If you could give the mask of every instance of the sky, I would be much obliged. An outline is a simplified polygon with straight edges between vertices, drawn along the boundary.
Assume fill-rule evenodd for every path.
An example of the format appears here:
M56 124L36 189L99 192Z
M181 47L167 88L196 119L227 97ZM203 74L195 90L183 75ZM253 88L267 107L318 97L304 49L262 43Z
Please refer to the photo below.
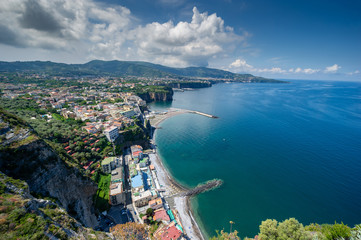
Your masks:
M0 0L0 61L28 61L37 60L70 63L84 63L95 59L145 61L175 67L202 66L227 70L238 73L250 73L254 75L282 79L344 80L361 81L361 0L353 0L207 0L190 1L184 0Z

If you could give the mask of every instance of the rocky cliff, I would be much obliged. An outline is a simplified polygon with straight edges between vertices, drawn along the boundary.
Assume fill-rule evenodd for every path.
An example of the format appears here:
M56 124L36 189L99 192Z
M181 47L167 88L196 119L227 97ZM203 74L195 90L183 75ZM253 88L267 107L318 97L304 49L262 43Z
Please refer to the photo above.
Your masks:
M69 213L80 221L86 226L93 227L97 225L97 221L93 211L93 195L97 192L97 187L93 181L82 176L78 169L67 166L50 146L36 135L22 120L11 114L0 110L0 121L1 125L0 138L0 171L4 172L8 176L26 181L31 192L44 196L49 196L56 199L61 207L65 208Z
M139 93L138 96L148 103L154 101L172 101L173 99L173 90L169 87L167 87L165 91L153 92L151 92Z
M88 228L83 227L77 220L68 215L66 211L50 200L46 200L33 197L30 193L28 184L20 180L14 179L0 172L0 210L1 214L0 229L0 234L3 239L115 239L112 235L108 233L98 232Z
M173 83L167 83L166 85L173 88L180 88L178 89L187 88L202 88L211 87L212 85L212 83L207 81L201 81L203 82L195 81L185 82L187 81L183 82Z
M12 177L24 180L28 183L31 192L45 196L49 196L58 200L59 204L69 212L73 216L74 216L86 226L93 227L97 225L97 221L93 211L93 195L96 193L97 187L91 180L85 178L79 173L77 169L68 167L44 141L40 140L36 140L28 144L23 145L15 149L9 148L0 152L0 169L6 174Z

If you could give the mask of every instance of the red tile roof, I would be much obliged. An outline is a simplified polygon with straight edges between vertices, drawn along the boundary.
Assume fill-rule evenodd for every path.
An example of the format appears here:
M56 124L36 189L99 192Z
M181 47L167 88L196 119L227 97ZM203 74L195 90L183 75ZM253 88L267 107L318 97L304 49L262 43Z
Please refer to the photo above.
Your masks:
M156 221L159 220L170 221L170 219L166 211L162 208L163 209L156 210L154 213L153 219Z
M161 237L162 240L176 240L180 238L182 234L182 233L176 226L172 226L170 227L165 231L164 232Z

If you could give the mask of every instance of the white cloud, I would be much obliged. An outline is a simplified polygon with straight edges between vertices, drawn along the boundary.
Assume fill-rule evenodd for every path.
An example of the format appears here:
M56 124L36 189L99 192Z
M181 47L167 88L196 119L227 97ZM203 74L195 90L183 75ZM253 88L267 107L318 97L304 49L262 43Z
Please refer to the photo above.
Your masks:
M232 28L225 25L223 19L214 14L200 13L195 6L191 22L183 21L175 24L171 21L164 23L153 22L144 26L136 25L137 21L132 15L129 9L121 6L107 5L92 0L54 0L50 1L44 0L1 0L0 5L0 44L23 48L48 49L49 53L62 50L69 53L78 52L88 59L101 59L144 60L172 66L182 66L197 65L207 66L209 60L231 49L247 37L235 34ZM165 3L170 3L174 0L160 0Z
M254 69L253 66L250 65L246 63L246 61L242 59L237 59L229 65L229 68L233 69L237 69L239 71L252 71Z
M130 39L133 40L137 50L137 56L163 64L175 66L186 66L190 65L207 66L209 59L222 53L237 43L243 41L244 37L235 34L232 28L225 26L223 19L214 14L200 13L194 6L192 22L180 22L175 24L171 21L164 23L154 22L145 26L140 26L131 32Z
M299 67L295 68L291 68L288 70L286 70L280 67L261 68L257 68L247 63L245 60L241 59L237 59L229 65L227 69L231 69L232 71L241 72L245 72L264 73L268 73L275 74L279 73L284 74L293 74L297 73L306 74L313 74L321 71L319 70L321 69L317 69L307 68L303 69Z
M358 74L361 72L359 70L355 70L355 71L347 73L349 75L353 75Z
M62 49L66 51L72 51L85 44L91 48L99 43L107 45L115 41L121 40L119 35L128 25L131 19L129 9L120 6L106 7L94 2L85 0L54 0L50 1L42 0L3 0L0 9L0 27L9 33L7 36L12 38L5 41L0 36L0 43L20 47L29 48L52 49Z
M333 65L325 68L324 72L327 73L334 73L338 71L338 70L342 67L336 64Z
M257 71L261 73L286 73L287 71L278 67L274 67L270 68L258 69Z
M321 70L317 69L307 68L303 69L299 67L298 67L295 69L292 68L287 71L290 73L298 73L313 74L318 72Z

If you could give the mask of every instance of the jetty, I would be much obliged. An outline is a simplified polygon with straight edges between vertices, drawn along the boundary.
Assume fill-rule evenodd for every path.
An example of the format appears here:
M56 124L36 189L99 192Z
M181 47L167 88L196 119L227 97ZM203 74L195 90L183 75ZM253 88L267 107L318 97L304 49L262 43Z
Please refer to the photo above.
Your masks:
M218 118L218 117L213 115L204 113L202 112L189 110L187 111L190 113L196 114L204 116L211 118Z
M194 188L190 189L191 190L184 191L179 194L180 197L191 197L207 191L213 190L219 187L223 184L223 181L219 179L214 179L201 184L200 184Z
M168 118L181 114L187 113L196 114L210 118L211 118L215 119L219 117L210 114L204 113L199 111L183 109L175 108L169 108L167 111L153 114L153 115L150 120L151 125L155 128L158 128L158 125L163 121Z
M205 113L198 111L192 110L182 109L174 108L170 108L169 111L172 112L188 113L196 114L204 116L211 118L218 118L218 116L213 115Z

